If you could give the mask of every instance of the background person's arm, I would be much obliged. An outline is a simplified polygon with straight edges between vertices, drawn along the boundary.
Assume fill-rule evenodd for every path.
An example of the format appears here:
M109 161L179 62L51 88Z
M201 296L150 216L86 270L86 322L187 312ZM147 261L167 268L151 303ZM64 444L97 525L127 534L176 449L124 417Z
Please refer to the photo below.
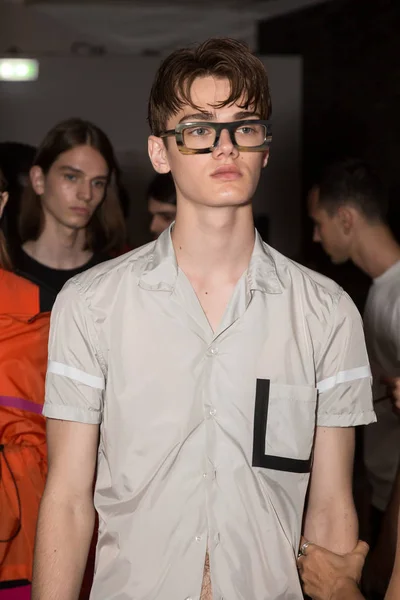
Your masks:
M32 593L32 600L78 600L89 548L93 532L95 513L93 503L93 482L96 464L99 426L59 420L47 419L47 435L49 468L47 481L39 513L34 562Z
M365 600L365 597L361 593L359 589L357 584L351 579L346 578L344 579L339 579L336 584L333 592L329 599L330 600Z
M400 513L399 511L398 519L397 536L396 551L394 567L385 599L386 600L398 600L400 597ZM395 485L396 495L400 498L400 469L399 469Z
M368 545L360 540L353 552L343 556L339 555L313 544L309 545L305 551L305 555L300 556L298 560L298 566L303 585L304 592L313 600L361 600L365 599L357 587L361 577L362 570L368 550Z
M317 427L314 450L314 457L308 501L304 524L304 535L306 539L336 553L344 554L353 550L356 545L358 537L358 523L352 493L352 479L355 438L354 428L322 427Z
M378 540L370 556L367 572L366 583L373 590L383 595L388 586L394 568L395 556L397 551L398 535L398 524L400 505L400 469L399 467L393 487L390 499L383 518ZM398 596L400 599L400 591Z

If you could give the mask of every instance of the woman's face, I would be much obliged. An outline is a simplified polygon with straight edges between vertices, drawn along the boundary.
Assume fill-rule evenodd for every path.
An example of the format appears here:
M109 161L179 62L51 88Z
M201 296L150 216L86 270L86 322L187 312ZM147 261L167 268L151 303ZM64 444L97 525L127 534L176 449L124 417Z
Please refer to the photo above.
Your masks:
M102 155L95 149L88 145L82 145L61 153L45 175L40 167L34 166L31 170L31 180L34 191L40 196L45 219L54 221L69 229L83 229L87 226L96 210L104 198L106 191L109 175L109 170L106 162Z

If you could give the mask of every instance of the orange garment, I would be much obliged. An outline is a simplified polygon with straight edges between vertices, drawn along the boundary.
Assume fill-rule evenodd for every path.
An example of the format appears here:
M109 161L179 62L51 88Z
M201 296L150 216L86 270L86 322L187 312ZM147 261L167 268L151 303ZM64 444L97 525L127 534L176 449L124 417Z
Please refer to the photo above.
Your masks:
M44 488L47 469L47 462L45 438L45 420L41 413L44 397L44 388L47 363L47 348L50 313L40 313L39 288L29 281L0 269L0 582L21 579L31 580L34 542L39 505Z

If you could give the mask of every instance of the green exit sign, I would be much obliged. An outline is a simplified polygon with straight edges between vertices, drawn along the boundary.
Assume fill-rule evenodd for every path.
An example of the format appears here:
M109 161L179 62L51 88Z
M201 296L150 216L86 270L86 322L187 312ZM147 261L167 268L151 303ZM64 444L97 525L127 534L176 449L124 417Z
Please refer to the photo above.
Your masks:
M33 81L38 78L39 70L39 64L37 60L31 59L10 58L8 59L0 59L0 81Z

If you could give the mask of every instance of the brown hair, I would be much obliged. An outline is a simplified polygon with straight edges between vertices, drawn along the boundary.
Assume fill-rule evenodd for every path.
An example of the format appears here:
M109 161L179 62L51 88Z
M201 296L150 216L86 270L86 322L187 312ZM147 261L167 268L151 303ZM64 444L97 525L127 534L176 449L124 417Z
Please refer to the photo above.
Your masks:
M7 270L11 270L12 266L9 254L7 249L7 245L4 233L0 228L0 268ZM7 182L0 168L0 194L1 194L7 191Z
M150 93L148 108L148 120L152 134L157 136L165 130L167 121L172 115L177 114L184 104L188 104L197 109L201 108L193 104L190 94L193 81L200 77L213 76L220 79L225 78L230 81L230 95L225 101L215 104L216 109L242 100L241 107L245 109L251 106L258 112L263 119L268 119L272 111L267 75L263 63L253 54L245 43L229 38L213 38L194 48L187 48L175 51L163 61L158 71Z
M121 249L125 242L126 235L125 222L118 194L118 185L119 171L111 143L105 133L99 128L90 122L75 118L61 122L49 131L38 149L32 166L39 166L46 176L55 161L61 154L81 145L88 145L97 150L107 163L109 174L108 184L103 201L97 209L87 227L87 248L95 252L107 253ZM30 184L23 194L19 219L19 231L22 243L39 238L43 228L43 213L40 198L35 192Z

